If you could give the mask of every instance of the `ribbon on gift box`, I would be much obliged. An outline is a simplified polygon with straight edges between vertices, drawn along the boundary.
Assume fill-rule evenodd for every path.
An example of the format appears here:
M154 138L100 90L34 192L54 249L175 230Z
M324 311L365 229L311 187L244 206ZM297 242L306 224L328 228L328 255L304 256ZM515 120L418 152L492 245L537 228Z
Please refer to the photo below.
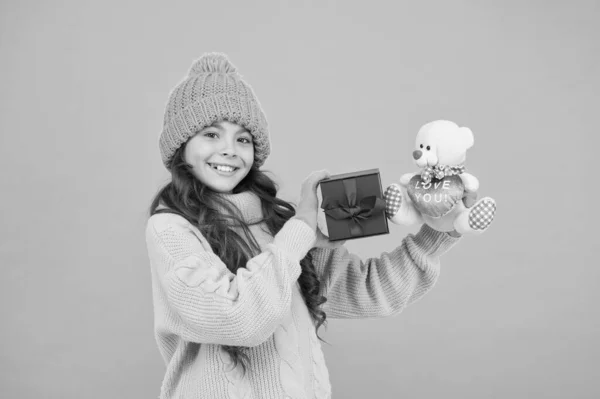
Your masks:
M341 181L344 187L345 195L339 200L328 197L324 197L321 206L324 210L325 214L336 220L350 219L349 229L352 236L361 235L363 230L360 220L368 219L373 213L385 210L386 204L384 200L374 195L362 198L357 204L357 192L356 179L348 179Z

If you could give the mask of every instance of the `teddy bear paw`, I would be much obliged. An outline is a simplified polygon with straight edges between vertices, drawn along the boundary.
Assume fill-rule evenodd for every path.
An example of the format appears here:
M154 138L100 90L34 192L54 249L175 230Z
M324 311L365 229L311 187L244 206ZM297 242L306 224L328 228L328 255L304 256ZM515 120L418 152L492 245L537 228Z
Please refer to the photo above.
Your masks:
M469 211L468 222L470 228L476 231L482 231L486 229L490 225L494 218L496 210L496 205L495 200L489 197L486 197L477 202Z
M393 184L387 187L384 195L384 199L386 203L386 214L389 219L393 218L401 207L402 199L402 193L400 188L397 185Z

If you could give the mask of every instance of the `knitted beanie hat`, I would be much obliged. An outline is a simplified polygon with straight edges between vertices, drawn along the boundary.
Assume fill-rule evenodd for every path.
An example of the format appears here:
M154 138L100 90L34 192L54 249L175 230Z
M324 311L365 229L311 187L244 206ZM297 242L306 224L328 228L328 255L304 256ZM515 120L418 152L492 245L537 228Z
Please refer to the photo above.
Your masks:
M159 145L163 163L167 169L176 150L191 137L195 135L198 131L218 121L224 120L241 125L247 129L253 137L254 145L254 162L258 168L264 163L270 152L270 145L267 121L259 102L252 89L241 77L234 66L230 63L225 54L219 53L206 53L193 62L186 78L172 90L165 110L163 128L159 140Z

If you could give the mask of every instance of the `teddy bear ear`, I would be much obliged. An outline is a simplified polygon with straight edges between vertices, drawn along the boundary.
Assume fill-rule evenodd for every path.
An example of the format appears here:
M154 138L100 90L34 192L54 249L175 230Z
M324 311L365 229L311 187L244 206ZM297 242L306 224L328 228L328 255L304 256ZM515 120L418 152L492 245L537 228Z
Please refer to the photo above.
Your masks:
M460 127L459 130L460 136L463 143L465 147L465 149L469 149L470 148L474 145L474 137L472 131L467 127Z

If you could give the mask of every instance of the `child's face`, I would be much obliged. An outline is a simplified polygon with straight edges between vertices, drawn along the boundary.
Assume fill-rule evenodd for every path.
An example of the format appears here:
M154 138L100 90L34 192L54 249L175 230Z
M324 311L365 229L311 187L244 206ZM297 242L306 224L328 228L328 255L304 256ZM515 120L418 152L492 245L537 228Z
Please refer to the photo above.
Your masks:
M249 172L254 161L254 148L252 135L244 128L236 124L225 121L221 121L203 129L189 139L184 152L185 161L193 167L193 175L212 190L223 193L230 193ZM217 169L217 165L225 166Z

